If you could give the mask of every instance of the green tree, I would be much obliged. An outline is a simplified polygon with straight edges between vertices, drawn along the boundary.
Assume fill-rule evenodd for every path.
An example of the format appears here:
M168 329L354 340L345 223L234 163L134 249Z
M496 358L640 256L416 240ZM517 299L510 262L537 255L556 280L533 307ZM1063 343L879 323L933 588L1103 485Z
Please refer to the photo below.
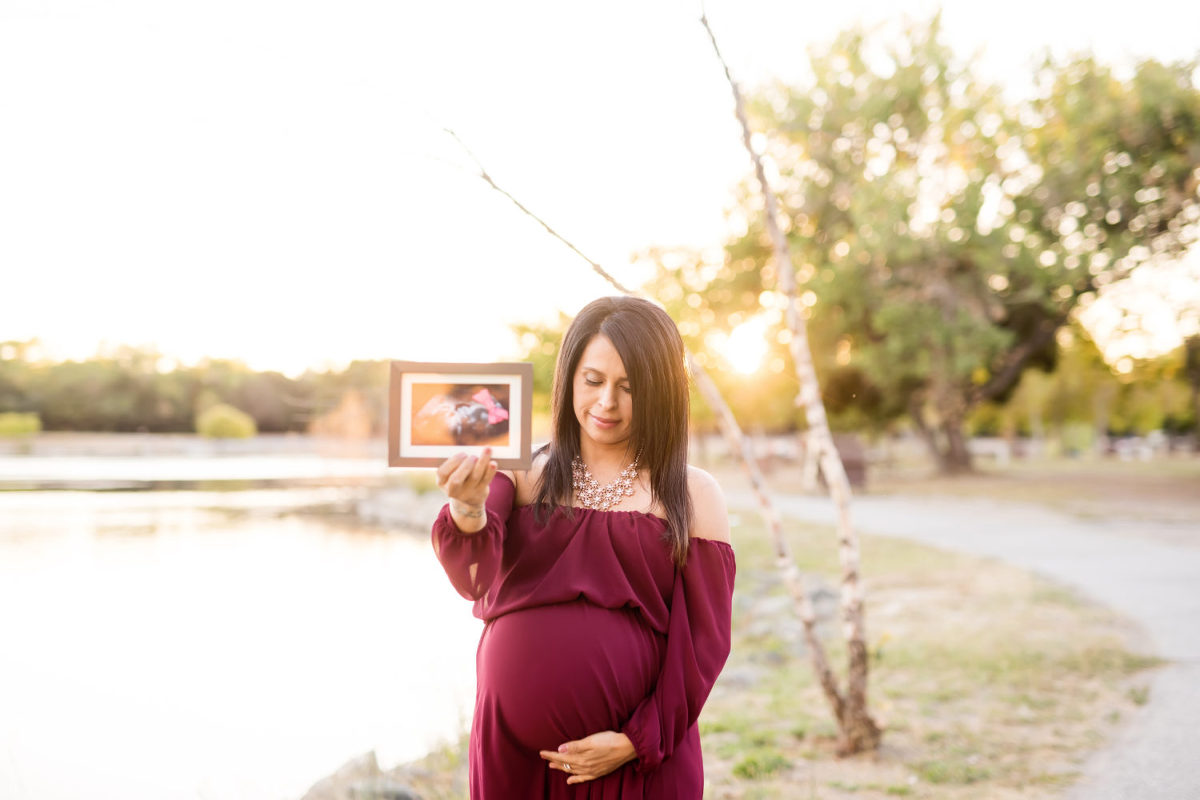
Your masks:
M228 404L219 403L208 408L197 415L195 426L197 433L206 438L228 439L253 437L257 432L254 420L251 416Z
M1040 368L1027 369L1004 403L988 402L975 407L968 422L968 431L1007 435L1030 435L1039 438L1049 436L1059 439L1067 451L1080 453L1100 443L1107 432L1121 383L1089 334L1078 321L1073 320L1057 335L1058 351L1053 371Z
M1135 360L1130 370L1121 376L1120 385L1108 422L1110 432L1117 435L1142 435L1158 429L1176 435L1196 428L1196 418L1187 373L1187 353L1186 345L1158 358Z
M27 351L36 343L17 340L0 342L0 412L23 412L35 407L31 393L32 369L27 360Z
M354 391L364 400L371 419L372 433L381 434L386 431L390 361L382 360L355 360L345 370L320 372L309 370L297 381L293 383L290 391L282 400L289 410L289 419L300 422L299 431L311 420L338 407L349 392Z
M568 316L560 312L558 320L553 324L521 323L510 326L516 336L522 354L519 360L531 362L533 366L533 412L536 417L548 420L551 414L551 394L556 361L562 338L571 321Z
M1103 443L1106 435L1142 435L1157 430L1180 435L1196 429L1197 421L1187 366L1187 344L1159 357L1134 361L1128 371L1118 374L1105 361L1094 341L1076 320L1059 334L1059 353L1055 369L1051 373L1038 369L1027 370L1005 403L984 403L974 409L968 421L968 430L974 433L1044 436L1058 440L1067 452L1081 453Z
M1191 392L1192 427L1194 442L1194 449L1200 452L1200 334L1189 336L1184 342L1184 368L1183 375L1187 382Z
M41 431L41 421L36 413L0 412L0 437L11 437L32 435Z
M275 372L256 372L236 360L208 359L194 366L162 371L157 351L123 347L112 354L81 361L41 363L31 359L34 342L0 342L0 411L39 413L47 430L181 432L193 431L196 416L214 405L226 404L243 410L253 418L256 430L267 432L304 432L312 419L337 407L348 392L355 391L366 401L376 435L386 429L388 361L355 361L342 371L308 372L296 380Z
M912 26L903 41L880 44L853 30L811 56L813 84L800 88L780 85L762 93L753 107L758 127L768 133L767 152L777 170L776 184L810 319L814 350L828 386L858 386L865 417L909 416L947 472L970 467L963 431L967 414L981 403L1006 399L1028 366L1052 367L1057 356L1056 333L1095 291L1152 259L1175 256L1196 239L1198 165L1200 161L1200 95L1191 81L1196 64L1141 63L1127 81L1089 57L1042 65L1039 96L1018 106L981 80L941 42L938 16L926 25ZM762 290L774 282L768 244L748 190L740 213L746 230L727 244L724 264L702 285L683 288L691 318L704 325L762 312Z

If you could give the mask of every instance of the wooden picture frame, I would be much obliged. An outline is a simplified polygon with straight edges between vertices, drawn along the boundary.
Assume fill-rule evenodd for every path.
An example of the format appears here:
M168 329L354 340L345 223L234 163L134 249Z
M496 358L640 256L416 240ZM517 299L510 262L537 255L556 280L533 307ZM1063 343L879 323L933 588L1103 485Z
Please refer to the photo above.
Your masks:
M503 469L526 470L532 463L531 420L533 371L531 363L474 363L391 361L389 388L388 465L396 467L434 467L457 452L480 453L484 447L492 447L492 459Z

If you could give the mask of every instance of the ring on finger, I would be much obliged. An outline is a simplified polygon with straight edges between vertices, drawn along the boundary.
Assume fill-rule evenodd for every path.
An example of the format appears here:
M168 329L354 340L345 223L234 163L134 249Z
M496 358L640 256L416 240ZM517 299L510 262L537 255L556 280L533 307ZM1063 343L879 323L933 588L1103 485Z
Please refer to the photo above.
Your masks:
M571 771L572 769L571 765L568 763L564 763L563 766L564 771Z

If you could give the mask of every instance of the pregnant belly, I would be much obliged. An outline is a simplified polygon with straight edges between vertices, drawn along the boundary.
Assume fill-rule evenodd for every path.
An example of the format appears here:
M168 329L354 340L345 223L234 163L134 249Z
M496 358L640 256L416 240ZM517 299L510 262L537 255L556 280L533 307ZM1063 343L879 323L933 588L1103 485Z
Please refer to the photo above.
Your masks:
M482 635L478 656L478 703L494 711L496 723L521 746L532 750L556 748L559 744L605 730L617 730L656 684L665 639L644 624L638 612L632 609L606 609L582 600L509 613L490 622Z

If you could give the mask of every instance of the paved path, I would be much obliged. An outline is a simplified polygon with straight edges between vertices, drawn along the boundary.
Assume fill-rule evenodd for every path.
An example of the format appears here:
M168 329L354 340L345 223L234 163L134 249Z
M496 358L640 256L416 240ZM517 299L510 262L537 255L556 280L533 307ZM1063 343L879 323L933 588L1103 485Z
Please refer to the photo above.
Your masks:
M1139 623L1148 634L1150 650L1171 663L1153 674L1149 701L1122 730L1110 745L1087 760L1081 780L1068 795L1069 800L1200 800L1200 520L1186 523L1086 520L1034 506L984 500L863 496L854 500L855 525L863 532L904 538L950 550L997 558L1070 585ZM783 515L814 522L834 523L833 507L828 498L779 496L776 501ZM756 506L749 491L734 491L729 493L730 508L751 510Z

